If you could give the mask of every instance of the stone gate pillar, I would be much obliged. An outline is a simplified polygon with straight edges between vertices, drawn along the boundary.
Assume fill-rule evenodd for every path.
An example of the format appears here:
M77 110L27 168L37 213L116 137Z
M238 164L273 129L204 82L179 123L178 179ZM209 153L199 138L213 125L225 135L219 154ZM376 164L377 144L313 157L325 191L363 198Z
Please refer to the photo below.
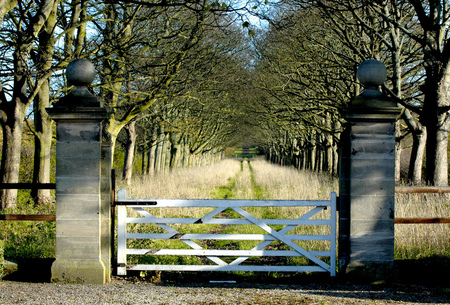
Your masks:
M53 107L47 109L51 118L56 121L57 135L56 154L56 259L52 266L52 281L57 282L97 284L103 284L110 281L111 272L110 221L110 199L111 194L110 169L111 153L108 145L102 142L102 121L109 118L110 113L107 108L103 108L99 100L88 91L87 87L93 80L95 76L94 66L87 60L82 59L71 62L67 67L66 74L69 83L76 87L66 96L60 99Z
M346 129L341 138L340 182L339 245L339 260L340 272L373 280L383 279L391 274L394 260L394 215L395 193L395 122L400 112L400 108L378 89L386 79L387 73L384 64L376 60L366 60L359 67L357 73L358 80L366 87L362 94L356 97L347 108L343 109L343 117L347 122Z

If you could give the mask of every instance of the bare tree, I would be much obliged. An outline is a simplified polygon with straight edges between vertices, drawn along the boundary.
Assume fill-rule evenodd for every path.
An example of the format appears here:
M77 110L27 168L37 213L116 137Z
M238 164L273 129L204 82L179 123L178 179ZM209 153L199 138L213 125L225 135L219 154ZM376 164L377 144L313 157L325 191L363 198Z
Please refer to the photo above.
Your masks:
M0 89L0 122L2 127L3 139L1 170L2 175L1 182L10 183L18 182L20 165L21 144L24 120L27 110L43 85L48 80L49 74L44 75L34 82L32 75L34 71L29 66L29 59L33 48L36 44L39 33L54 10L56 0L46 0L44 1L22 1L13 7L8 7L9 11L5 10L6 14L3 19L2 29L5 26L2 37L3 61L2 81L4 85ZM16 202L17 190L2 190L1 197L1 209L15 206ZM13 1L8 3L12 5Z

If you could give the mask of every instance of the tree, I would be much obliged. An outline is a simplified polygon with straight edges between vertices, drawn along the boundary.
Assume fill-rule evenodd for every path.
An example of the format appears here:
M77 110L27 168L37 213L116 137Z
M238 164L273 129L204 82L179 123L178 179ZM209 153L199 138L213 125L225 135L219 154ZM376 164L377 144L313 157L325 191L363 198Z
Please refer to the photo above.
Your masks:
M21 1L20 3L9 1L9 7L1 6L5 13L2 25L2 70L2 81L7 87L0 87L0 123L2 127L3 139L1 169L3 183L11 183L18 182L19 178L21 144L24 120L27 110L39 92L42 86L48 79L49 75L44 75L34 82L32 76L35 71L29 67L29 59L33 48L36 44L38 36L50 15L54 12L56 0L45 0L43 1ZM1 197L1 209L15 206L17 190L2 190Z
M271 114L283 131L280 135L274 134L274 142L269 145L270 155L277 156L276 161L301 168L305 167L316 170L329 170L332 174L337 172L337 139L340 127L338 110L349 101L352 94L348 89L352 87L354 83L353 74L354 62L351 52L340 44L336 44L336 35L329 27L324 26L320 15L317 10L311 9L284 11L272 24L267 34L263 36L257 45L258 55L257 71L260 76L259 84L266 93L266 112Z
M433 0L425 2L413 0L408 1L414 10L414 18L420 27L420 31L414 31L397 23L391 16L380 10L380 3L374 3L372 7L387 21L393 24L421 46L422 62L425 72L425 81L422 90L424 95L423 106L420 112L420 123L426 127L427 134L426 143L426 181L433 185L444 186L448 185L448 166L447 153L449 132L448 113L450 104L448 95L450 79L449 67L450 55L450 36L448 32L450 9L446 0Z
M447 95L449 51L448 26L449 7L446 1L435 0L426 2L413 0L405 1L386 0L384 1L312 1L325 12L341 12L343 4L347 13L357 12L362 9L366 10L371 18L388 29L390 34L389 40L373 30L366 24L364 19L358 19L356 14L349 15L350 18L342 19L340 27L346 29L356 24L363 29L369 29L381 39L377 45L383 45L387 48L386 53L392 61L393 72L393 95L398 97L397 101L406 109L404 119L409 120L419 117L419 124L414 121L408 122L415 139L415 150L419 153L413 155L422 156L418 149L423 146L425 128L427 133L426 140L426 182L435 185L448 185L447 151L448 141L447 117L449 108ZM416 174L420 172L419 168L420 160L414 160L410 172ZM398 83L403 80L403 84L409 84L410 90L399 90ZM399 72L405 68L410 77L399 78ZM359 50L361 45L354 45L355 50ZM408 114L408 110L414 112L417 116Z
M205 151L210 145L218 130L225 126L221 120L209 121L206 112L201 111L200 124L193 124L201 128L198 133L181 129L178 121L172 121L170 117L191 116L199 106L210 109L228 93L229 89L224 89L223 80L228 78L236 68L228 69L227 60L233 62L233 57L241 47L237 47L242 39L242 32L232 25L233 17L212 9L206 9L208 2L197 2L184 5L166 6L161 5L151 6L124 3L107 6L105 12L106 23L97 25L101 33L94 48L99 50L98 55L103 58L100 70L102 81L101 87L103 98L107 105L114 109L114 113L106 128L110 135L113 145L119 133L127 124L141 115L145 117L147 112L157 105L168 117L158 116L164 124L157 127L160 139L152 146L157 152L156 160L163 156L166 165L161 168L174 167L179 163L181 146L191 145L190 154L198 154ZM161 149L171 153L169 157L161 154ZM184 108L186 104L193 105L187 112ZM160 162L156 161L155 171L160 168ZM196 139L195 144L186 138Z

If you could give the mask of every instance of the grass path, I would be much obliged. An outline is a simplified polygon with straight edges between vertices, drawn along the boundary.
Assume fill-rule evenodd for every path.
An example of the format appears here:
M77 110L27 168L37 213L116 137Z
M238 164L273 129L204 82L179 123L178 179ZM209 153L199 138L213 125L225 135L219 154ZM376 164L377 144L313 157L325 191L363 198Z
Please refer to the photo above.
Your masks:
M254 170L252 166L251 161L243 160L240 163L240 171L238 171L234 177L228 179L228 183L224 186L220 186L215 188L213 192L212 199L254 199L258 200L269 199L269 194L268 190L260 185L256 180Z
M255 176L254 170L249 160L248 162L248 166L250 173L251 187L253 191L254 197L254 199L261 200L265 199L269 199L269 195L270 195L268 190L257 183Z

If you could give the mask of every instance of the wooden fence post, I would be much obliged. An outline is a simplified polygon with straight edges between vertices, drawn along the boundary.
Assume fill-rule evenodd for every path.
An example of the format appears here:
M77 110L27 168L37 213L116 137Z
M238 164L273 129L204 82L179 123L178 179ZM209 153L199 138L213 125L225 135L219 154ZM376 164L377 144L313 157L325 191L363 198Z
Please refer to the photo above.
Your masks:
M102 121L110 117L110 112L108 108L103 108L100 101L88 91L87 87L93 80L95 76L94 66L88 60L82 59L71 62L67 67L66 74L69 83L75 86L71 92L56 103L53 108L47 109L50 117L57 122L56 167L56 259L52 267L52 281L57 282L97 284L103 284L110 281L111 272L110 255L110 191L111 183L107 181L110 173L106 173L110 167L110 154L107 147L102 142Z
M347 122L346 129L342 136L341 147L340 192L339 235L339 265L341 274L353 275L375 281L384 279L391 274L394 260L394 215L395 193L395 122L400 112L400 108L383 93L379 89L386 79L387 72L384 64L376 60L366 60L358 67L357 77L365 88L362 94L356 97L347 108L343 109L343 117Z

